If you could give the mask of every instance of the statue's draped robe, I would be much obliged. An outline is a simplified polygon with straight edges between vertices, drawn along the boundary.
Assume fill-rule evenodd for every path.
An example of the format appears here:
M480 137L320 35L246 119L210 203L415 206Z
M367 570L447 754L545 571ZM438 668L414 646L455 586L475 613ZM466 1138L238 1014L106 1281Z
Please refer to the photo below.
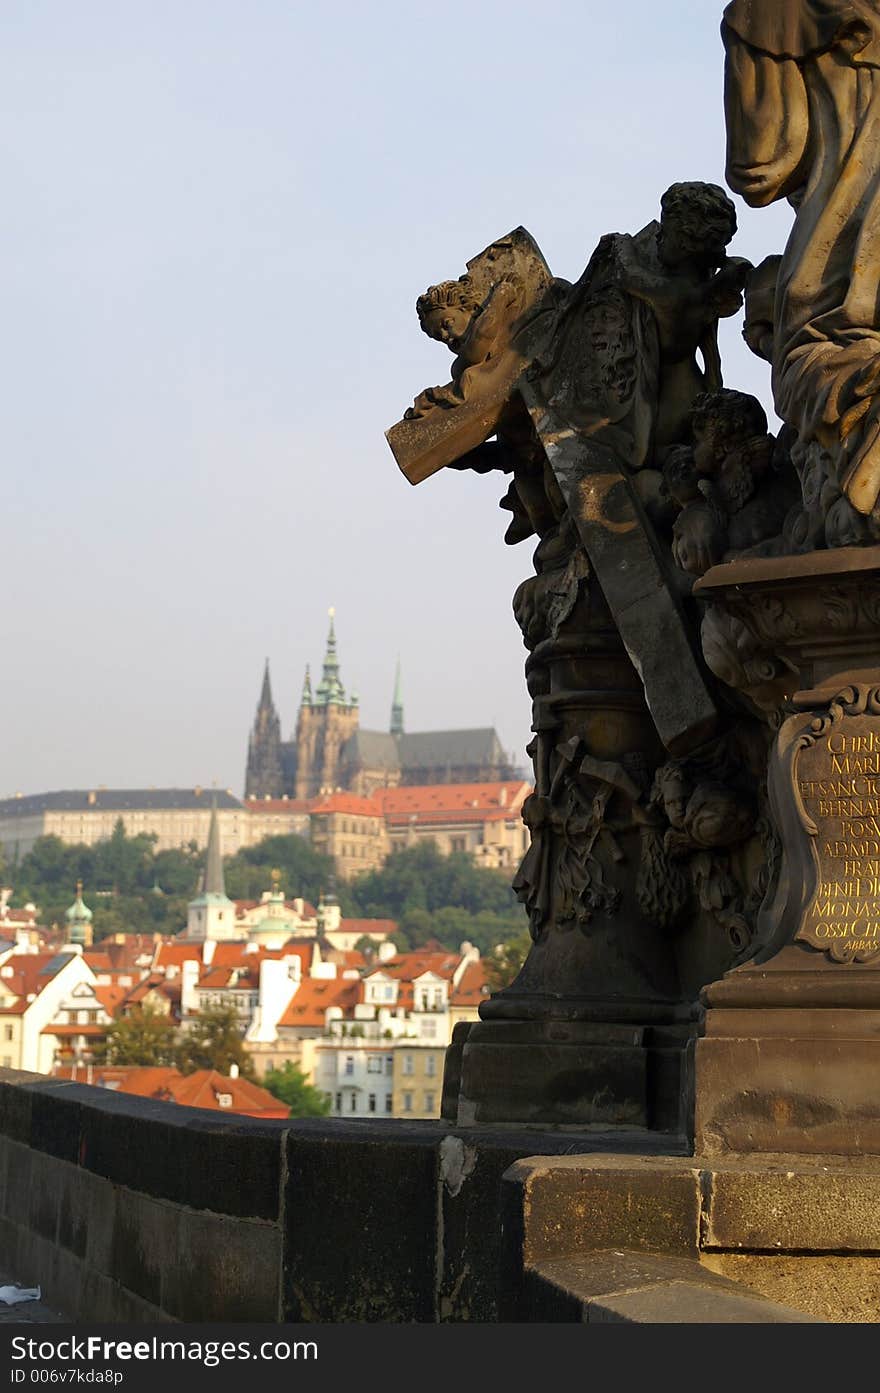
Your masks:
M880 487L880 0L734 0L726 9L722 31L727 53L726 104L728 139L728 183L754 207L788 197L796 209L796 220L780 267L774 318L773 385L777 409L806 445L816 439L832 453L842 486L858 511L869 514L876 506Z

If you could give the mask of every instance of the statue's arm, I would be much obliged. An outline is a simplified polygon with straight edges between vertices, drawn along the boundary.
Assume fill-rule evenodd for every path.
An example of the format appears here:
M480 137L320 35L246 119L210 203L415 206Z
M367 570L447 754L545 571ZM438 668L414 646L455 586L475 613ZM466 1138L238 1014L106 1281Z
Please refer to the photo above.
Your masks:
M752 46L726 23L721 27L726 51L725 80L725 109L727 129L727 183L753 207L762 207L798 192L806 180L809 136L809 115L807 91L801 66L792 58L773 56Z

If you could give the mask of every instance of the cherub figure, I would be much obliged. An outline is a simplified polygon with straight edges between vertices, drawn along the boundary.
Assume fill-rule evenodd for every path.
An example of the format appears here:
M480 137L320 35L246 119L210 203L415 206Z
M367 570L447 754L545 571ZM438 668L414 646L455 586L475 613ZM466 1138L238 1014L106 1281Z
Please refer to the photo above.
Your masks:
M416 300L416 309L421 330L430 337L446 345L455 356L452 372L452 380L447 386L427 388L416 397L414 405L405 412L404 419L416 419L436 407L447 408L462 404L464 396L461 380L466 369L480 361L479 353L487 345L474 342L473 328L483 306L465 275L458 280L446 281L430 287Z
M750 263L726 254L737 227L734 204L718 186L688 181L669 187L661 201L661 216L634 235L615 233L604 236L561 310L560 326L543 365L551 399L584 435L602 441L634 472L651 466L667 447L689 441L689 413L697 395L721 387L720 358L717 343L717 320L738 312Z
M787 457L778 451L776 439L769 433L766 415L758 400L745 393L724 389L698 397L690 414L697 474L711 483L713 497L726 519L727 538L724 556L728 559L780 535L785 519L797 497L797 479Z
M722 559L727 541L727 519L711 482L701 476L696 464L694 452L689 446L674 446L667 452L663 472L663 488L672 503L680 508L672 528L672 556L679 569L696 578Z

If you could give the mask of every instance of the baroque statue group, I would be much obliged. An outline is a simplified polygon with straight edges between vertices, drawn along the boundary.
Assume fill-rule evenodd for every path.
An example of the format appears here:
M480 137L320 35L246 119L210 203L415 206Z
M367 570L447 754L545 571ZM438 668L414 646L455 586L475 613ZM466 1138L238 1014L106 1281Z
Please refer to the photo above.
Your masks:
M534 238L521 226L484 249L458 278L433 283L416 301L420 328L454 355L449 382L422 390L387 438L404 476L418 484L442 468L502 473L507 544L531 542L533 569L513 597L533 707L534 791L524 809L532 843L513 885L528 916L533 947L516 981L483 1004L479 1024L459 1027L447 1060L443 1113L462 1124L495 1121L632 1125L694 1135L701 1149L816 1149L880 1148L869 1081L880 1022L880 219L880 0L733 0L723 13L728 187L682 180L661 195L657 217L637 232L603 235L578 281L553 276ZM767 366L778 423L772 430L760 401L724 380L717 336L719 320L741 315L744 341ZM755 266L734 254L738 196L755 209L786 199L793 210L790 238ZM855 1064L844 1092L829 1055L844 1039Z

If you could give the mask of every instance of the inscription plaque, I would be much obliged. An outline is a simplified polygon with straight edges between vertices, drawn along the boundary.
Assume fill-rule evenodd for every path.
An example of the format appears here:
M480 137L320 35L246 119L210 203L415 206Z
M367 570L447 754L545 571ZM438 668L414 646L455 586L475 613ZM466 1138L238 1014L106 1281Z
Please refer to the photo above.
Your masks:
M802 808L801 823L811 837L818 878L815 890L806 907L796 939L827 953L836 962L866 962L880 954L880 710L876 710L878 693L870 692L847 702L841 699L831 704L828 715L814 717L801 734L794 775L798 798Z

